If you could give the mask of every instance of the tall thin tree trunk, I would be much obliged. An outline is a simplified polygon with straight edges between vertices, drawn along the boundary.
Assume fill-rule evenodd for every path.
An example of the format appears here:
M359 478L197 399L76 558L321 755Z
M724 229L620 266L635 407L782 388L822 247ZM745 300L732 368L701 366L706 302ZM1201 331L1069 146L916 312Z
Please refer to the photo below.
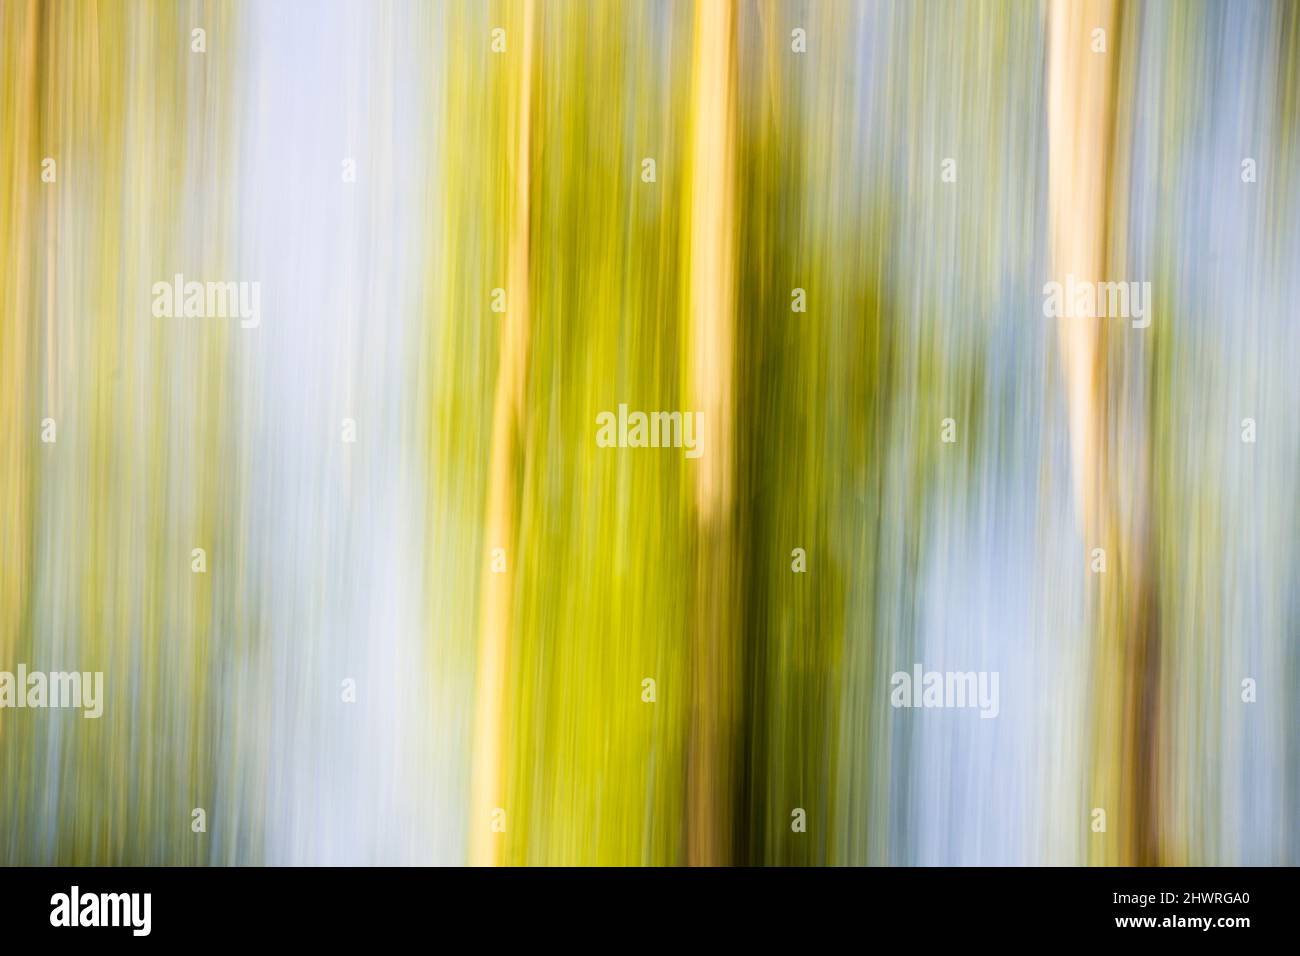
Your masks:
M736 64L734 10L727 2L697 4L693 61L690 222L689 307L692 409L702 413L703 456L693 464L699 553L694 598L695 631L692 637L693 708L688 770L688 861L695 866L731 863L738 707L734 697L739 688L733 516L734 478L733 415L733 373L735 290L735 240Z
M529 340L529 293L531 198L531 117L536 0L524 0L521 64L519 77L518 124L514 167L515 193L510 220L507 302L496 383L484 557L481 568L480 638L477 668L470 831L470 860L476 865L495 865L500 862L502 835L490 829L491 814L503 802L502 761L506 750L504 717L513 596L519 560L517 549L517 477L524 416ZM495 547L506 550L505 572L494 573L490 556Z

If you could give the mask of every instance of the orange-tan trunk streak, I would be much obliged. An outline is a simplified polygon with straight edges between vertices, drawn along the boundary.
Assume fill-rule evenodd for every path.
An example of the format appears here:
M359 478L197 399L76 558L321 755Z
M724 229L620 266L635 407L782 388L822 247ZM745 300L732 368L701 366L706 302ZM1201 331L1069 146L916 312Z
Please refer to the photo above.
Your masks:
M733 362L735 299L735 204L736 102L734 9L729 2L707 2L696 5L694 27L690 204L689 320L690 326L690 382L692 409L701 412L703 456L692 465L699 540L692 653L692 722L688 766L688 862L695 866L731 863L731 819L736 713L733 697L739 684L734 636L733 451Z
M1157 647L1150 582L1144 581L1145 543L1145 522L1122 521L1120 497L1111 491L1119 480L1137 483L1134 508L1140 517L1146 509L1146 466L1119 476L1109 445L1108 324L1125 320L1066 316L1059 320L1059 338L1066 393L1077 517L1088 549L1105 548L1108 571L1092 578L1083 555L1085 571L1097 587L1094 666L1093 806L1106 811L1107 833L1089 833L1088 856L1092 863L1152 865L1157 860L1152 783L1155 778L1154 666ZM1112 199L1118 174L1113 165L1120 22L1116 0L1053 3L1049 10L1049 185L1051 257L1056 280L1064 285L1068 274L1085 283L1125 278L1108 275L1108 213L1121 214ZM1092 50L1092 31L1103 28L1108 46L1103 54Z

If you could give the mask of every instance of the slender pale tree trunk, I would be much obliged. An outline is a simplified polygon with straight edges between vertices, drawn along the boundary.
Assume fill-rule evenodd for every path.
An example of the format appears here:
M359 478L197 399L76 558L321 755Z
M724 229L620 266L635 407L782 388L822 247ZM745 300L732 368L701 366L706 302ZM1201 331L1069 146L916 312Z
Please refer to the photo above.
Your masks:
M734 474L733 423L733 373L735 290L735 203L736 103L734 9L729 2L704 2L695 7L692 89L689 298L691 408L702 413L702 457L692 464L699 549L694 600L692 719L688 769L688 861L696 866L731 863L732 819L739 663L736 631L733 518Z
M491 831L492 810L503 805L502 761L506 743L504 721L513 595L520 555L517 548L517 476L525 407L529 337L529 290L531 199L531 118L536 0L524 0L522 49L517 109L518 123L514 165L515 193L510 215L507 300L496 383L484 555L481 568L480 638L477 668L470 831L470 860L477 865L495 865L500 862L502 834ZM490 554L497 547L507 550L504 573L493 572Z
M1108 338L1129 328L1123 318L1070 316L1067 309L1058 326L1069 423L1076 512L1087 550L1079 559L1094 599L1093 737L1091 807L1106 811L1106 832L1089 830L1088 857L1092 863L1139 865L1156 864L1155 779L1158 647L1152 582L1146 577L1149 508L1145 449L1126 449L1124 470L1116 469L1117 451L1109 442L1120 432L1109 417L1117 404L1108 373ZM1078 282L1125 281L1131 277L1107 273L1122 264L1122 229L1111 234L1111 216L1123 221L1123 201L1116 184L1122 177L1116 139L1121 20L1116 0L1062 0L1049 7L1049 191L1051 256L1056 280L1064 285L1069 275ZM1107 572L1094 575L1088 561L1093 548L1105 548ZM1105 52L1096 50L1097 30L1104 31Z

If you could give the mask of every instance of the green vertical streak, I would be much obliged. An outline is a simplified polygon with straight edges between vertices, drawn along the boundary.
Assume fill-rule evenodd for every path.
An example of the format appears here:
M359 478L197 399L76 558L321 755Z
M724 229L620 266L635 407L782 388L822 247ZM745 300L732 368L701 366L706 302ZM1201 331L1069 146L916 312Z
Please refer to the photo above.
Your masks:
M689 463L680 450L599 449L596 445L596 415L624 404L643 411L683 409L681 298L683 291L676 250L681 240L683 133L670 119L682 102L685 78L672 68L689 56L688 38L663 8L544 4L540 22L534 187L531 344L520 516L519 575L513 624L506 774L510 805L520 808L503 859L509 863L598 864L677 862L683 814L682 765L688 690L686 592L692 560L688 532ZM641 158L656 158L657 183L640 181ZM657 702L641 702L643 678L657 681Z

